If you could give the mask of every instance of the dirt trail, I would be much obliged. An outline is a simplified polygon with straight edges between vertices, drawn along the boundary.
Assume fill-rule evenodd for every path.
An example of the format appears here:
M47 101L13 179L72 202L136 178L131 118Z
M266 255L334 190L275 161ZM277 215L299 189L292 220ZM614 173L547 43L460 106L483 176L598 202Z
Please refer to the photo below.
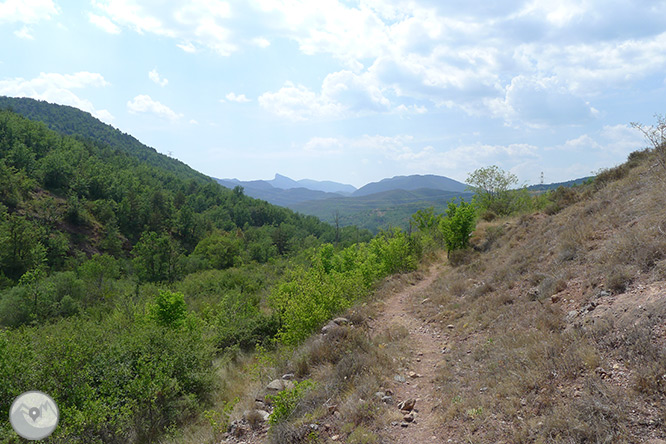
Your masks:
M442 349L447 341L447 335L436 327L418 318L414 312L414 307L421 303L425 297L424 292L433 283L440 273L442 265L436 264L431 266L425 278L414 285L395 294L385 301L384 308L372 324L377 330L392 324L404 326L409 332L410 354L403 370L397 375L405 377L405 382L399 382L393 378L389 388L393 391L394 406L398 412L398 402L410 399L416 399L415 408L417 412L414 422L404 427L399 422L388 427L383 433L389 442L398 444L439 443L446 443L447 439L442 434L442 424L437 422L434 381L438 365L442 360ZM415 378L410 377L410 371L419 375Z

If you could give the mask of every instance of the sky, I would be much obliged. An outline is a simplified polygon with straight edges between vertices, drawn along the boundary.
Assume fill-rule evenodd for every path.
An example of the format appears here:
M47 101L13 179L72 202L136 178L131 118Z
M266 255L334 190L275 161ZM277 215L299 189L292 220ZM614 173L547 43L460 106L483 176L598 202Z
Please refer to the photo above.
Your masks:
M216 178L271 179L276 172L297 179L331 180L357 186L397 175L440 174L463 182L474 169L496 165L517 175L521 184L551 183L583 177L623 162L629 153L648 145L629 122L654 123L666 104L666 0L503 0L193 0L189 1L123 0L0 0L0 95L33 98L80 108L148 145Z

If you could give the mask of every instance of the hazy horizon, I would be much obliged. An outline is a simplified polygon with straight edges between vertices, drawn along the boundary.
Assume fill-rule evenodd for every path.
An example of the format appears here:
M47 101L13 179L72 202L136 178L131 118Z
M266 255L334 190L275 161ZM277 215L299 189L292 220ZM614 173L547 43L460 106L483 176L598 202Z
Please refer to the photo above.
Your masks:
M653 123L666 98L666 1L609 2L600 0L551 2L540 0L489 3L485 1L409 1L202 0L165 4L156 1L96 0L87 3L53 0L0 0L0 35L5 43L0 51L0 95L33 97L83 109L124 132L210 176L246 180L272 178L276 172L289 177L362 185L398 175L436 174L463 182L473 169L495 164L516 174L522 184L537 184L543 171L546 184L574 179L623 162L630 152L647 145L628 122Z

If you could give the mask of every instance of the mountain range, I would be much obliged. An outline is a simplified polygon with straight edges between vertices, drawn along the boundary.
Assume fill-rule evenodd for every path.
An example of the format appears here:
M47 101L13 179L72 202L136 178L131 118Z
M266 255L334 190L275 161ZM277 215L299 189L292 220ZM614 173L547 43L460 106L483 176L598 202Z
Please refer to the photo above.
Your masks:
M351 185L330 181L319 181L304 179L296 181L284 175L276 174L273 180L241 181L237 179L216 179L218 183L228 188L243 187L245 195L283 206L307 215L313 215L325 222L339 224L343 226L355 225L375 232L379 229L393 227L408 228L411 215L422 208L431 207L442 213L450 200L470 200L473 194L465 184L444 176L432 175L420 175L396 176L367 184L357 189ZM563 186L568 187L580 184L591 178L587 177L566 182L528 186L529 192L540 193Z
M398 176L367 184L358 189L351 185L328 181L317 181L306 179L296 181L280 174L276 174L273 180L242 181L235 179L215 179L222 185L228 188L243 187L246 195L267 201L273 204L284 206L307 215L313 215L328 223L337 223L343 226L354 225L374 231L392 226L408 228L410 216L420 208L432 206L442 212L450 199L469 199L472 195L465 184L443 176L425 175Z

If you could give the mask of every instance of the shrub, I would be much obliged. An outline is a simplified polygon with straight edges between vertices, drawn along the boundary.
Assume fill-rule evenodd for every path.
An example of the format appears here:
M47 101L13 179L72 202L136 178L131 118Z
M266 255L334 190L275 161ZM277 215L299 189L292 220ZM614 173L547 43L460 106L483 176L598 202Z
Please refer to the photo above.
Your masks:
M155 299L154 303L150 304L148 308L149 315L158 325L173 328L182 326L187 316L187 307L184 300L184 294L165 290L159 290L158 294Z
M305 380L300 382L295 382L293 389L286 389L274 395L269 395L268 398L273 404L274 409L269 419L271 426L286 420L290 417L307 391L314 387L315 383L309 380Z
M461 201L459 205L449 201L446 217L440 220L439 227L444 239L449 257L452 251L462 249L466 249L469 245L469 239L475 227L475 219L476 217L475 210L471 204Z

